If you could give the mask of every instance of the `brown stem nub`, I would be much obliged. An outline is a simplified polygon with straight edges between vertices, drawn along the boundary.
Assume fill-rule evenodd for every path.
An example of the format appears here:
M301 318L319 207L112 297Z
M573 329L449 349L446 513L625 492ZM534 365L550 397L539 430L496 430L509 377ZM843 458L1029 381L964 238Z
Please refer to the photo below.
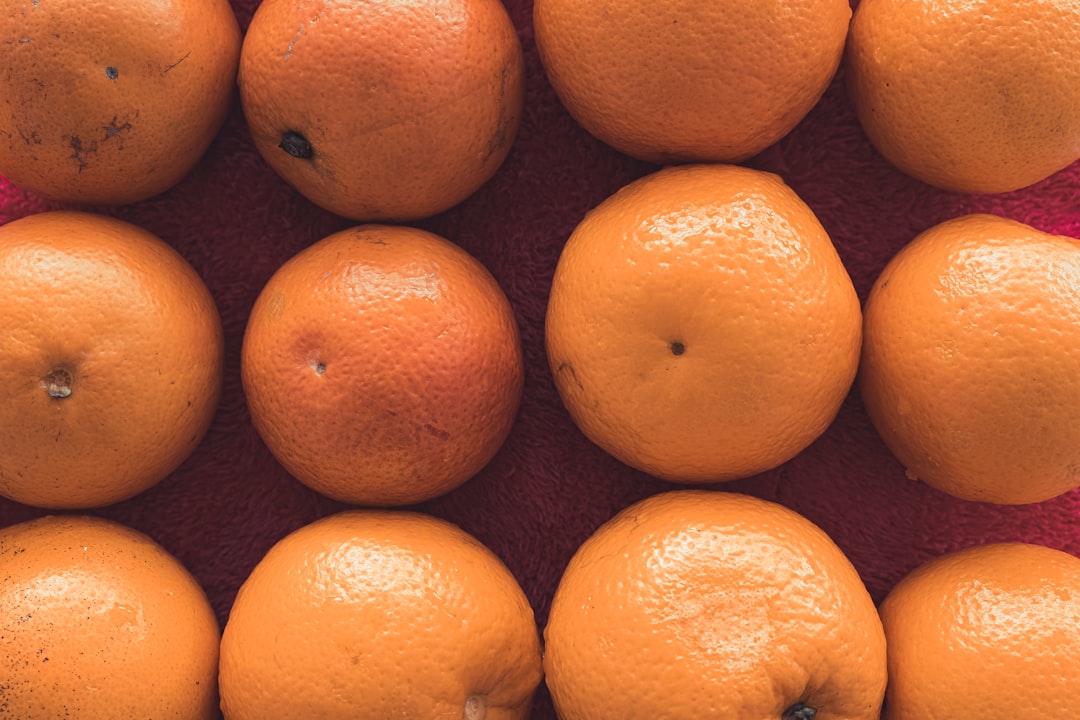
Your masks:
M63 368L56 368L44 377L41 382L42 386L52 398L61 399L66 398L71 395L73 378L70 372Z
M783 712L781 720L814 720L817 713L817 709L800 702L793 705Z
M673 355L678 356L682 355L685 351L685 345L681 342L675 341L670 344L670 350Z
M303 159L309 159L313 157L313 150L307 139L299 133L290 130L284 133L280 142L279 147L292 157Z
M484 720L487 714L486 709L487 705L483 697L479 695L472 695L468 697L464 707L463 720Z

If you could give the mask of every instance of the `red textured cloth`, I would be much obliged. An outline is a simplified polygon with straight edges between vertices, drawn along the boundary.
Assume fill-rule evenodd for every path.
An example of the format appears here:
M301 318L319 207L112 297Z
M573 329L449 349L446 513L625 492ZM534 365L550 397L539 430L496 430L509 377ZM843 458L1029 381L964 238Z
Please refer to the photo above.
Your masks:
M527 56L526 112L515 145L497 176L464 204L418 225L452 239L482 261L500 282L516 312L524 344L527 378L521 414L504 448L484 471L460 489L417 508L460 524L500 556L523 585L542 628L560 574L577 546L604 521L633 501L675 487L625 467L592 445L572 424L555 391L543 348L543 321L549 284L563 243L585 212L624 184L656 168L618 154L586 134L565 112L545 79L533 41L529 0L506 0ZM185 181L165 195L135 205L101 210L148 228L181 251L205 279L222 312L227 342L225 393L217 417L205 441L181 468L158 486L129 501L92 512L142 529L175 554L202 583L223 625L238 587L268 548L288 532L345 506L323 499L291 478L276 464L250 425L239 380L239 351L247 314L263 284L285 259L330 232L356 224L317 209L275 176L255 152L238 107L203 161ZM787 505L822 526L851 558L877 601L916 564L945 551L987 541L1021 540L1039 543L1080 555L1080 491L1031 507L999 507L956 500L910 480L874 432L853 390L829 431L801 455L769 473L716 487L755 495ZM919 231L947 218L973 211L992 212L1062 234L1080 237L1080 164L1033 187L1010 194L978 197L934 190L893 170L870 146L857 123L842 83L843 69L820 103L791 135L745 164L779 173L814 210L831 235L862 298L887 260ZM0 223L59 206L0 182ZM0 527L41 515L46 512L0 500ZM533 720L554 720L548 693L540 688ZM233 0L242 27L246 27L257 0Z

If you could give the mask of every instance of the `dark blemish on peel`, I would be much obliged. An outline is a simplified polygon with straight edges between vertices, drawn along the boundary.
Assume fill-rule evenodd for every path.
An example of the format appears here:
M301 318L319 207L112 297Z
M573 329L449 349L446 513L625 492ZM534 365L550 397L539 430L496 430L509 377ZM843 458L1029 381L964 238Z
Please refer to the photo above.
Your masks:
M438 428L430 424L424 424L423 429L433 436L443 441L449 440L451 436L448 432L440 428Z
M31 131L28 133L18 126L16 126L16 130L24 144L28 145L40 145L42 142L40 137L36 131Z
M685 353L685 345L681 342L676 341L671 343L670 348L671 353L676 356L680 356Z
M498 95L498 112L495 130L489 140L483 160L485 161L497 151L504 146L508 139L508 128L509 122L507 116L508 109L506 100L507 80L509 72L509 65L501 70L500 85Z
M72 151L69 157L77 162L79 172L88 167L91 155L96 155L99 148L99 142L105 142L129 132L134 128L131 120L125 119L122 123L118 116L114 116L108 125L100 126L105 134L99 139L95 139L86 145L80 136L72 136L68 137L69 146ZM122 150L122 137L118 141ZM136 111L135 117L139 116Z
M279 147L291 156L300 159L310 159L314 156L313 149L308 141L304 136L297 132L290 130L283 134Z
M103 126L105 133L105 139L107 140L123 132L131 131L132 127L131 122L127 121L123 123L119 123L118 117L115 114L111 122L108 126Z
M113 80L117 79L119 73L117 68L112 66L106 66L105 71L106 76L109 80Z
M191 55L191 50L187 53L177 60L171 64L165 67L162 71L162 75L165 75L183 62Z
M564 373L569 373L570 377L580 390L584 390L584 386L578 378L572 365L568 362L564 362L559 365L557 372L560 374Z
M369 244L385 246L389 244L377 234L372 232L368 227L360 226L353 229L353 231L357 239L361 239L366 240ZM330 276L330 271L327 271L326 275Z
M87 167L87 160L88 154L96 149L96 147L86 150L83 148L80 136L71 136L69 139L69 145L72 151L68 158L74 159L79 164L78 171L80 172Z

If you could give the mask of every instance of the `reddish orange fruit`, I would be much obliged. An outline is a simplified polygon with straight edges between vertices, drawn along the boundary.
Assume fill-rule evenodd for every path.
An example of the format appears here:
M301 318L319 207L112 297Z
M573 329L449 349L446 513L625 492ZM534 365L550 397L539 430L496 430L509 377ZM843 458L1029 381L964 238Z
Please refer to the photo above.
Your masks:
M1012 504L1040 502L1080 486L1080 294L1080 243L1071 238L1046 234L1032 227L997 216L979 214L958 217L925 230L892 258L873 286L865 304L864 344L859 383L866 410L888 447L906 467L909 476L963 499Z
M319 520L283 538L260 561L240 589L226 625L221 644L220 686L225 720L267 720L309 718L324 720L384 720L388 718L460 718L464 720L525 720L542 675L539 636L531 608L512 574L492 552L455 525L423 514L356 509Z
M413 227L364 225L336 233L307 248L283 265L264 287L251 312L243 344L241 372L252 420L270 450L290 473L317 491L346 502L374 505L401 505L432 498L463 484L487 464L504 442L515 420L523 387L523 357L513 310L495 279L480 262L446 239Z
M516 135L522 114L524 70L522 50L513 25L500 0L413 0L409 2L374 1L264 0L256 10L243 44L239 75L240 98L257 148L270 166L313 203L338 214L359 220L409 220L434 215L464 200L489 179L502 164Z
M656 163L724 161L735 162L751 157L788 134L820 99L840 63L852 10L846 0L780 0L773 2L670 0L536 0L532 8L536 42L547 76L562 102L586 130L623 153Z
M554 274L546 320L547 353L558 391L575 424L594 442L626 464L675 482L708 482L746 476L776 467L802 451L831 424L855 377L860 345L861 315L858 297L832 242L810 208L778 176L734 165L670 167L629 184L590 212L567 241Z
M888 646L889 683L883 720L924 720L928 718L983 718L987 720L1011 720L1015 718L1065 718L1074 712L1080 680L1080 560L1068 553L1032 544L1006 543L971 547L930 560L900 581L880 605Z
M0 88L0 173L19 186L62 200L90 203L128 203L154 196L172 187L190 172L221 128L232 105L241 41L239 25L228 0L171 0L167 2L113 2L109 0L34 0L27 2L5 2L0 8L0 65L6 69Z
M0 529L0 655L4 668L0 685L0 717L27 720L142 718L177 718L211 720L217 716L217 675L219 628L214 614L199 583L174 557L147 536L125 526L99 518L66 515L45 517Z
M738 494L686 490L659 494L630 506L597 530L576 552L557 587L545 632L545 675L560 720L624 720L628 718L678 718L682 720L741 718L878 720L886 683L886 642L876 608L854 567L827 535L814 524L780 505Z
M199 275L179 253L151 233L122 221L94 214L56 211L31 216L0 226L0 328L0 386L6 389L0 409L0 495L28 504L53 508L97 507L129 498L161 481L187 458L206 434L218 405L224 374L224 339L215 302Z

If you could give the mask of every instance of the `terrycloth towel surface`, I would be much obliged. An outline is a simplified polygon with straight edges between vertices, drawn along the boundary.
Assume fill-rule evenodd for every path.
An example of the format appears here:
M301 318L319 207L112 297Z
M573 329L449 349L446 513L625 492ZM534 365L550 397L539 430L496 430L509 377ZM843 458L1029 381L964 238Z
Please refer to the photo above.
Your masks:
M533 41L529 0L506 0L526 52L527 88L524 122L510 155L496 177L462 205L418 225L455 241L482 261L500 282L516 312L524 343L527 377L521 414L505 446L486 469L460 489L417 508L460 524L498 554L518 578L533 605L541 628L562 570L578 545L605 520L633 501L675 487L625 467L591 444L573 425L558 399L544 355L543 322L547 293L561 247L584 213L626 183L657 168L620 155L585 133L563 109L546 80ZM345 506L323 499L287 475L269 454L249 422L239 379L239 351L247 314L263 284L285 259L330 232L356 224L317 209L275 176L255 152L238 106L206 157L187 179L165 195L135 205L101 210L143 226L177 247L202 275L218 303L227 335L226 385L220 409L205 441L182 467L160 485L125 503L92 511L147 532L177 556L203 584L222 624L239 585L266 550L286 533ZM990 541L1024 540L1080 554L1080 491L1032 506L1000 507L956 500L910 480L879 439L853 390L832 427L804 453L774 471L716 487L782 502L822 526L849 556L877 601L916 564L948 550ZM862 299L887 260L916 233L946 218L974 211L997 213L1047 230L1080 238L1080 163L1026 190L995 196L972 196L935 190L897 172L872 149L858 125L844 88L842 68L823 99L793 133L746 164L780 174L816 212L836 245ZM1 183L0 223L60 206ZM0 527L46 513L0 500ZM533 720L554 720L550 699L542 687ZM258 0L232 0L245 29Z

